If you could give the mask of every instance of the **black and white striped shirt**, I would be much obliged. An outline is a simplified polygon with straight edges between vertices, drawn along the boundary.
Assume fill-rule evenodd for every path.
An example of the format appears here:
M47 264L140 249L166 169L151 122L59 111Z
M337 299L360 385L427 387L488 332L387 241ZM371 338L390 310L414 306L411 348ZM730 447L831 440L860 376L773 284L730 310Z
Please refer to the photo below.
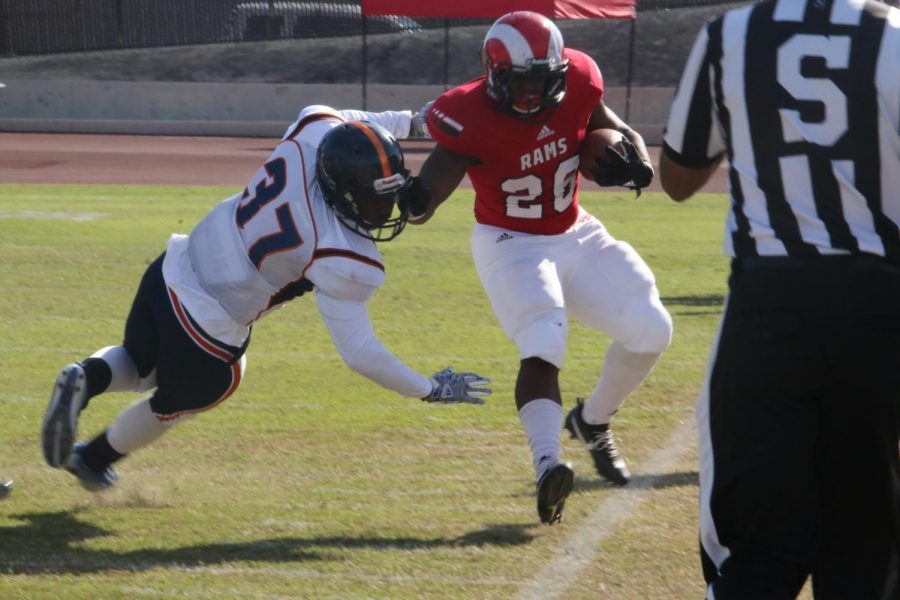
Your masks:
M710 165L724 152L729 160L731 204L724 244L726 254L733 257L872 253L900 264L900 11L876 0L769 0L735 9L706 24L698 35L676 92L664 139L664 150L672 161L690 168Z

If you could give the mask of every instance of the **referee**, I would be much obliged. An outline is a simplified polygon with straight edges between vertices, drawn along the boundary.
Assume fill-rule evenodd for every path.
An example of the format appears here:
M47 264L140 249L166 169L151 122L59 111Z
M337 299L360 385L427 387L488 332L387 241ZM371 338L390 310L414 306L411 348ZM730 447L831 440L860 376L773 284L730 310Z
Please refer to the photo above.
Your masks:
M732 261L729 297L697 406L700 470L700 534L708 600L795 598L810 575L816 599L857 600L900 598L900 465L898 459L898 413L900 409L900 63L900 10L874 0L768 0L735 9L703 26L691 52L671 108L659 170L662 187L679 202L697 192L725 157L729 163L730 203L723 248Z

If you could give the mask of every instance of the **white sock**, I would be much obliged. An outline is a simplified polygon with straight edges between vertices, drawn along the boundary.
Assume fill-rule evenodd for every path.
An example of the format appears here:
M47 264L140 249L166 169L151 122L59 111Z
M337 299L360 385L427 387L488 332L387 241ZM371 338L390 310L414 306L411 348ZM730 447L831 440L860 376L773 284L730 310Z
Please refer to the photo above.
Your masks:
M118 452L122 454L128 454L153 442L165 433L171 425L158 420L150 408L149 397L134 402L124 409L110 426L107 431L107 439L110 445Z
M661 353L630 353L620 342L613 342L606 355L599 382L584 404L582 416L588 424L608 424L616 412L631 392L635 390L651 371Z
M531 400L519 410L518 415L528 439L533 456L533 463L538 481L544 471L560 462L560 434L563 418L563 410L561 405L549 399L543 398Z

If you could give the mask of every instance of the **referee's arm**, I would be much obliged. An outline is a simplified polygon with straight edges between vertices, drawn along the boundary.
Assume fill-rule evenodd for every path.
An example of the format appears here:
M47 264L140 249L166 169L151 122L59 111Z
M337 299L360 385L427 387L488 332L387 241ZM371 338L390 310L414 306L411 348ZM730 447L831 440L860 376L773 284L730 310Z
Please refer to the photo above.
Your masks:
M676 202L686 200L706 184L721 162L725 148L718 133L719 129L715 120L713 98L709 83L708 26L704 26L696 38L673 100L663 140L663 146L659 161L659 180L664 191Z
M659 164L659 173L660 183L665 193L678 202L686 200L706 184L719 165L723 155L719 155L713 164L703 167L693 167L683 166L671 158L664 148L660 155Z

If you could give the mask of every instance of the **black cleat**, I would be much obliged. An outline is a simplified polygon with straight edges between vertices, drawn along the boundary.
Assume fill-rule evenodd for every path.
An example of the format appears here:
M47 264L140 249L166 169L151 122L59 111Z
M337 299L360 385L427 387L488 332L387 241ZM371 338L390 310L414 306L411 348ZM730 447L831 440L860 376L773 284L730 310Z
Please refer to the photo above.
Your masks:
M583 399L578 397L576 406L568 414L565 421L565 427L570 433L572 438L578 438L585 444L594 462L597 472L604 478L617 485L623 486L629 483L631 474L615 443L609 424L595 425L586 423L582 417Z
M42 443L45 460L51 467L60 468L66 465L76 439L78 416L84 404L87 393L85 374L79 363L72 363L63 369L57 379L46 410L42 428Z
M86 490L93 492L100 492L111 488L116 485L118 479L118 475L112 466L108 466L102 471L96 471L88 467L84 461L84 454L86 447L85 443L79 442L74 444L70 456L64 468L75 476Z
M561 519L565 502L574 487L574 473L569 464L559 463L545 472L537 484L537 509L541 522L550 525L558 523Z
M0 478L0 498L4 498L10 494L12 489L13 484L13 480L7 480Z

